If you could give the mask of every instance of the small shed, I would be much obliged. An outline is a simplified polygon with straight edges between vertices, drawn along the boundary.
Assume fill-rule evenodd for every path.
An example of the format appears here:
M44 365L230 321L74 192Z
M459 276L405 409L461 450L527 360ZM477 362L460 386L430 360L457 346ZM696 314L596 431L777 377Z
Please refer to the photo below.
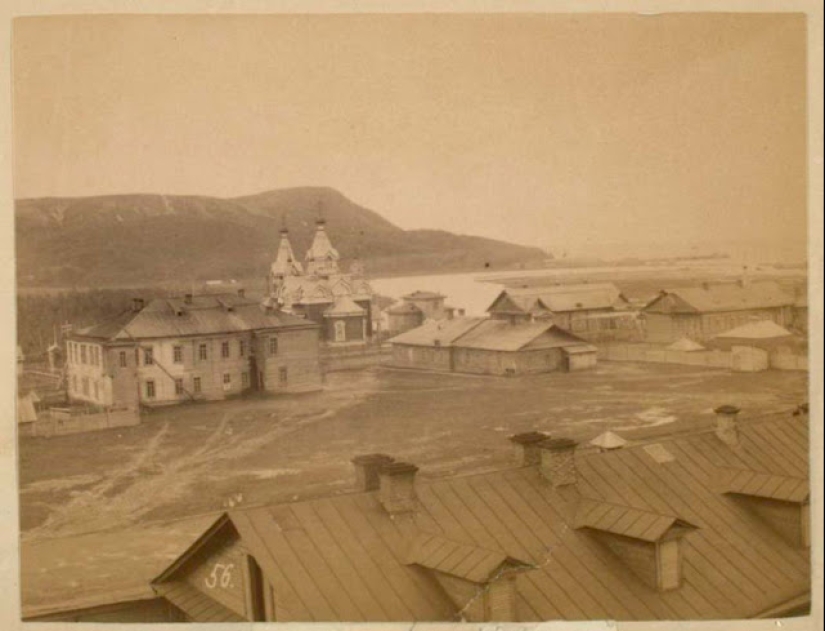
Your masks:
M713 337L708 343L712 347L724 350L729 350L736 346L745 347L750 347L765 350L770 350L791 343L794 338L793 333L771 320L759 320L723 332Z
M686 352L693 352L705 350L705 347L691 339L686 337L683 337L667 347L667 350Z

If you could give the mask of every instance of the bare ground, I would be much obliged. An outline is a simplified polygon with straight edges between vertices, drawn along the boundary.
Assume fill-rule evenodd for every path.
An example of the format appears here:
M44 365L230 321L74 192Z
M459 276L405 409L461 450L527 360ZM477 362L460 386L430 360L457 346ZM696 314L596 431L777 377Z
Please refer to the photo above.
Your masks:
M473 472L506 465L511 457L508 434L533 428L586 441L606 429L621 431L630 437L640 432L673 431L709 421L713 407L727 402L743 407L743 416L790 409L807 398L807 374L785 372L738 374L701 368L650 364L604 363L592 372L542 375L517 379L434 374L378 369L330 374L324 392L308 395L181 406L151 413L139 427L70 436L24 440L20 445L21 525L24 540L69 536L145 523L217 512L225 508L296 499L316 494L347 490L351 483L350 458L359 453L382 451L421 465L421 477Z

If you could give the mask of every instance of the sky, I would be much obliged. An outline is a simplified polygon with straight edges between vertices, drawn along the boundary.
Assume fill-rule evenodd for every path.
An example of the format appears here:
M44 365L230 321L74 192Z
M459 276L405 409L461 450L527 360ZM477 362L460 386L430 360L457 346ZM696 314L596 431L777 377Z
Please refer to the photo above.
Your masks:
M804 242L806 234L806 166L805 17L799 14L521 15L79 16L16 19L13 26L14 197L73 196L139 192L229 197L294 186L330 186L404 228L432 228L491 237L578 255L618 245L628 251L730 241L786 245Z

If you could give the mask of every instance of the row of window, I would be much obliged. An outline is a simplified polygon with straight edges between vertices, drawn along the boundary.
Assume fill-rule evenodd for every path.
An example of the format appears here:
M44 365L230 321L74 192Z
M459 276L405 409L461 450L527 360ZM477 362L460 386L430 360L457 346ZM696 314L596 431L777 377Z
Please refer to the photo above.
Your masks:
M198 343L196 351L196 356L198 361L207 361L209 357L209 347L208 343ZM184 345L175 345L173 348L173 355L172 360L174 364L182 364L184 360ZM143 347L143 366L154 365L153 346ZM231 357L231 345L229 341L222 341L220 347L220 358L226 359ZM278 352L278 337L270 337L268 341L268 351L270 355L276 355ZM237 356L241 358L247 356L247 345L245 340L238 340ZM120 351L119 358L120 367L127 367L127 358L126 351ZM135 360L136 364L140 364L140 355L137 349L135 351Z
M102 366L102 359L101 348L96 345L90 345L73 342L69 342L68 347L69 361L74 364L78 364L98 366Z
M96 400L100 400L101 396L101 390L99 381L96 380L92 381L87 377L83 377L78 379L77 375L73 375L71 381L71 391L77 394L81 394L85 397L91 397L93 391L93 398Z
M157 395L155 380L146 380L144 388L146 399L154 399ZM174 378L175 395L180 396L187 394L183 378ZM203 385L201 377L195 376L192 380L192 394L201 394ZM240 374L241 384L242 389L246 389L250 387L250 373L245 371ZM233 381L231 372L222 374L222 382L225 390L230 389ZM286 367L281 367L279 370L279 381L281 385L286 385L288 381L288 371Z

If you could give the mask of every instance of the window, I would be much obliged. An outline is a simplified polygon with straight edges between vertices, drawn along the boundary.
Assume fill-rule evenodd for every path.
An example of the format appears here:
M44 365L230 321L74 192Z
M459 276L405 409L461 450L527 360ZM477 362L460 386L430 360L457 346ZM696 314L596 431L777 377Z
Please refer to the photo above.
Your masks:
M246 348L245 347L245 341L240 339L239 344L239 355L240 357L244 357Z
M89 396L89 380L87 377L83 377L82 380L82 391L84 396Z
M223 376L223 383L226 384L230 384L231 382L231 374L229 373L224 373Z
M222 358L227 358L230 356L230 352L229 343L228 341L224 341L221 345L221 354Z
M78 391L77 382L77 378L76 376L72 376L72 391L76 392Z
M99 400L99 385L97 381L95 381L94 384L94 396L95 400Z
M207 351L207 344L203 343L201 345L200 343L198 350L198 354L199 360L206 361L208 356Z
M183 381L184 380L180 378L176 378L174 381L175 385L175 394L178 395L182 395L184 392Z
M249 373L247 372L242 372L241 374L242 386L244 388L248 388L249 386Z
M173 362L178 364L183 363L183 347L179 345L175 345L173 348Z
M127 367L127 356L125 351L120 351L119 354L119 361L120 367Z
M153 360L153 351L152 347L144 348L144 365L153 365L154 361Z
M80 346L81 358L81 363L83 364L87 364L87 350L86 345L82 345Z
M150 380L145 383L146 389L146 397L150 399L155 398L156 391L155 390L155 381Z
M278 352L278 337L270 337L269 340L269 355L276 355Z
M288 380L288 371L286 367L283 367L279 368L279 383L282 385L286 385Z
M346 340L346 326L344 321L339 320L334 323L334 340L337 342L342 342Z
M200 393L201 391L201 378L196 376L193 380L193 388L195 393Z

